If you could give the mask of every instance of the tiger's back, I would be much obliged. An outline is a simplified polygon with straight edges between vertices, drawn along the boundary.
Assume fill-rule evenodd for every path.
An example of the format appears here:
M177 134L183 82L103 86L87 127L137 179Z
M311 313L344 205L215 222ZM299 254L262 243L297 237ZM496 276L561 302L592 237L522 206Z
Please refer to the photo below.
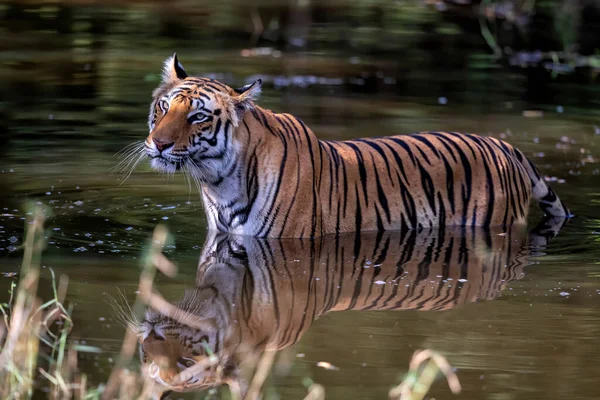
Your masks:
M331 170L321 183L330 193L321 193L323 197L331 199L322 204L324 216L329 216L324 221L324 230L337 232L371 230L417 229L442 225L481 226L505 226L526 221L533 188L532 176L538 180L524 156L510 145L494 138L446 132L426 132L417 134L336 142L323 142L324 150L329 156L325 166Z
M520 151L509 144L495 138L449 132L425 132L413 134L339 141L318 140L303 122L288 114L273 114L257 107L251 114L249 124L267 126L275 153L281 155L280 180L268 213L275 216L266 219L265 229L259 231L257 236L282 237L313 237L331 233L418 229L440 226L507 226L526 222L531 197L535 198L548 215L566 217L570 212L546 184L535 167Z

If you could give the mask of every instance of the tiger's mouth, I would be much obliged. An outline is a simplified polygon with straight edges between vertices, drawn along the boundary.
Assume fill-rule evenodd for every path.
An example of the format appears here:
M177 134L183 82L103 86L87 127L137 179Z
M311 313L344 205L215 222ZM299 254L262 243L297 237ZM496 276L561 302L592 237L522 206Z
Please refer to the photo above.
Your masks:
M185 392L196 391L220 385L219 376L212 366L199 367L195 362L180 364L178 361L177 373L171 377L161 376L161 369L153 360L148 366L148 372L150 377L160 384L170 389L179 392Z
M209 174L218 175L218 171L211 170L207 170L205 163L194 156L201 153L188 151L179 151L175 154L162 152L147 151L146 155L150 160L150 167L157 172L170 175L179 172L183 173L185 177L198 186L201 183L207 181L209 182L218 181L218 176L215 178ZM206 176L208 172L209 177Z
M151 157L150 163L152 168L159 171L173 173L182 169L186 162L184 158L180 157L176 159L170 158L166 158L162 155Z

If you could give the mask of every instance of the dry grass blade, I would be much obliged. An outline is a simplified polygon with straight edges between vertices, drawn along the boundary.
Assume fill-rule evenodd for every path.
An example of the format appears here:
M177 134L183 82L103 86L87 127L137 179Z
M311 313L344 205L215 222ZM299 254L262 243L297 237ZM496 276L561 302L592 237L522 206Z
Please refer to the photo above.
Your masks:
M31 214L33 219L27 223L20 280L9 302L2 307L4 330L4 339L0 353L0 399L31 399L42 384L46 390L48 399L72 398L81 393L80 398L88 397L86 392L81 392L77 370L77 352L74 347L69 347L68 337L72 327L71 308L66 308L63 304L67 292L68 280L65 276L61 276L57 286L55 272L50 268L53 298L43 303L38 297L37 289L39 284L41 257L47 239L44 230L45 214L43 209L36 207Z
M189 327L201 330L206 328L208 323L209 330L211 327L209 322L201 319L195 315L175 306L167 301L158 293L151 293L148 295L140 295L146 301L149 306L158 311L163 315Z
M169 237L167 228L161 225L155 228L150 247L147 253L144 257L144 267L139 281L137 298L132 309L134 318L139 319L148 303L148 300L152 293L153 284L157 268L157 256L162 254L162 250ZM126 367L133 357L137 347L138 337L138 333L136 330L128 329L121 347L120 355L115 367L111 373L101 399L113 399L117 393L122 392L124 388L122 384L123 379L128 378L128 372ZM146 382L144 388L152 384ZM144 379L149 379L145 375Z
M154 264L158 270L159 270L168 277L173 278L177 275L177 267L170 261L161 253L155 254Z
M201 373L208 368L215 366L219 361L216 356L213 355L204 359L192 366L182 371L173 378L172 382L185 382L194 376Z
M325 387L319 384L314 383L310 385L308 389L308 393L304 399L305 400L324 400L325 398Z
M245 398L248 400L256 400L259 396L263 385L272 368L277 351L270 350L266 350L263 354L259 362L255 373Z
M414 353L409 366L409 371L406 377L401 384L391 389L389 393L389 398L396 400L422 400L428 392L438 373L441 372L445 377L451 391L455 394L459 394L461 390L461 386L457 376L444 356L432 350L427 349L425 350L418 350ZM425 362L427 362L425 366L421 368Z
M23 259L21 269L21 278L16 289L16 296L13 303L11 294L10 316L4 311L5 337L2 350L0 354L0 397L5 398L15 398L30 397L33 392L34 375L36 371L41 315L35 311L42 304L36 296L39 279L39 261L41 251L45 243L43 230L44 214L40 208L36 208L31 223L27 225L28 229L25 238Z

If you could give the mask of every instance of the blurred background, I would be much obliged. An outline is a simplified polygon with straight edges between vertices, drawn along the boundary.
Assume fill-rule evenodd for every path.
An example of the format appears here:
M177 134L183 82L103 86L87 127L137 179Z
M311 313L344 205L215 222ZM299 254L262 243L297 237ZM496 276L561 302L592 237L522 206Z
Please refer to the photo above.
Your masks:
M178 299L183 286L194 280L198 256L205 237L205 216L198 196L180 176L165 180L143 165L127 174L109 174L118 161L115 152L147 135L146 121L152 90L158 85L163 61L175 51L189 74L215 78L234 87L261 77L264 83L259 105L276 111L293 113L304 120L320 138L333 139L388 135L427 130L452 130L491 135L510 141L533 160L576 215L524 279L511 285L511 295L492 302L442 314L396 314L334 315L321 319L299 344L298 354L306 354L289 377L275 377L275 387L300 399L306 390L298 383L307 374L325 383L331 398L351 398L359 392L363 398L383 398L416 347L430 345L453 356L450 361L463 371L466 399L596 398L597 386L593 353L598 355L600 231L600 170L598 164L600 140L600 0L403 0L190 1L116 0L3 0L0 4L0 281L0 293L4 293L19 274L27 202L35 202L51 208L49 245L42 264L70 277L68 300L75 306L73 336L104 350L102 355L84 356L82 365L94 383L104 382L117 354L124 331L109 313L100 296L121 289L130 300L135 295L139 274L139 253L157 222L168 224L177 241L166 252L181 268L175 282L159 276L158 285L168 299ZM321 371L313 366L323 360L342 366L341 372ZM50 293L48 273L39 290ZM332 336L346 339L330 344ZM531 219L542 216L536 208Z
M570 120L586 123L586 139L598 134L600 50L600 0L417 1L378 1L308 0L247 2L227 0L218 3L186 0L160 1L78 1L6 0L0 3L0 125L3 141L0 151L4 165L34 160L45 174L90 173L92 180L115 159L103 157L146 135L145 123L151 90L157 85L162 61L176 51L189 73L216 78L234 86L262 77L265 88L260 104L273 110L291 112L308 121L318 136L331 139L436 129L490 133L527 131L537 137L530 126L551 130L555 124ZM559 134L543 132L542 137L564 138L559 146L568 147L575 124ZM85 161L86 171L71 167ZM544 126L548 119L561 121Z

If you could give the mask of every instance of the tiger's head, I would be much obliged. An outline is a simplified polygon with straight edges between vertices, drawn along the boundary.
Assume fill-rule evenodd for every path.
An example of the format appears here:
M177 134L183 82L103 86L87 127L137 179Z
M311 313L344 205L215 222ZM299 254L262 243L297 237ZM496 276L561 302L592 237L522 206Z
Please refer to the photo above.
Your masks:
M266 345L263 339L271 334L273 327L264 323L251 324L262 327L260 336L255 333L241 313L245 310L242 294L249 291L245 287L254 283L247 272L249 262L243 246L236 242L225 240L222 235L211 233L207 239L200 259L195 289L187 289L182 298L169 307L163 307L160 311L153 308L147 310L142 321L131 323L132 318L117 309L129 327L136 330L138 336L140 360L146 373L161 386L163 390L181 392L197 391L225 385L242 394L248 389L244 369L258 357ZM254 312L252 320L262 317L260 312Z
M220 174L235 157L241 146L242 139L233 136L246 111L254 106L253 100L257 98L261 90L261 79L238 89L234 89L213 79L189 77L175 54L165 61L162 76L162 83L154 91L148 120L149 134L145 142L146 155L150 158L152 167L162 172L173 173L180 169L191 174L198 182L219 180Z
M201 290L188 290L181 301L177 303L172 316L149 308L144 319L138 327L139 351L142 364L150 378L160 384L164 390L180 392L197 391L222 385L239 386L239 361L235 360L230 344L234 339L235 333L223 319L227 319L222 306L218 304L214 293L210 288Z

